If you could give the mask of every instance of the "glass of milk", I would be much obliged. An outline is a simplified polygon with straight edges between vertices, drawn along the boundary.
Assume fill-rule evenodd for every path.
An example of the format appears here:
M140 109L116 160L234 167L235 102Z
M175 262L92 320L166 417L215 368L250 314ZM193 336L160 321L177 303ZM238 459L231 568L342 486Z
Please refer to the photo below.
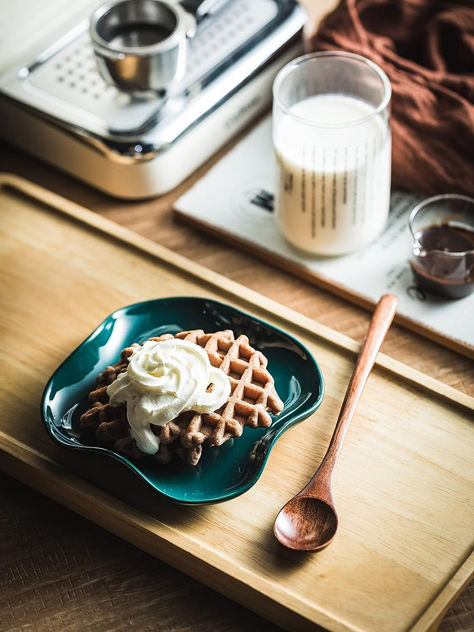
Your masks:
M275 214L278 227L285 238L297 248L316 255L341 255L360 249L377 237L385 226L389 213L391 158L390 111L391 86L386 74L368 59L347 52L321 52L301 56L288 64L277 74L273 89L273 140L277 162L277 179L275 195Z

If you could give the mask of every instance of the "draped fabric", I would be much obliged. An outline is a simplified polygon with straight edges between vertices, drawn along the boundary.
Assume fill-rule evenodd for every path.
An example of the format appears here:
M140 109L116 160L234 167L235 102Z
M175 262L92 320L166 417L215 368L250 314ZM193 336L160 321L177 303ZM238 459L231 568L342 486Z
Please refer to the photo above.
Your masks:
M345 50L365 56L383 68L389 77L393 91L391 108L393 149L392 181L396 187L431 194L453 192L474 195L474 0L457 1L423 0L342 0L335 10L324 19L310 43L313 50Z

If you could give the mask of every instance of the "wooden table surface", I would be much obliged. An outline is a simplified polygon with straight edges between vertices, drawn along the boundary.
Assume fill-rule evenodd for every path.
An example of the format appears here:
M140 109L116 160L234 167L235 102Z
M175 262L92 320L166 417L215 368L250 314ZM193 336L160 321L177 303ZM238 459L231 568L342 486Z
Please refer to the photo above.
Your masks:
M208 630L218 631L277 630L275 626L184 575L4 475L1 482L0 527L0 584L3 590L0 596L0 629L5 631L30 630L64 631L69 630L154 630L178 632ZM0 170L16 173L180 253L189 258L235 280L359 341L363 338L370 316L367 311L262 262L252 256L175 221L171 210L173 202L222 155L223 151L174 191L158 199L135 202L126 202L108 197L8 145L0 148ZM381 348L385 353L466 393L474 395L474 364L471 360L404 329L394 324ZM474 629L474 589L471 585L448 612L441 625L442 632L460 632Z

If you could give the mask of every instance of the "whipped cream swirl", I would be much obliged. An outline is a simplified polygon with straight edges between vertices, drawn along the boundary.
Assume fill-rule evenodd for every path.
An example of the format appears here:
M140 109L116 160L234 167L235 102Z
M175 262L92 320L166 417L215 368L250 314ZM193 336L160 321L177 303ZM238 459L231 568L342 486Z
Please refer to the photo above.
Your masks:
M163 426L184 411L194 411L198 413L214 412L228 400L231 389L229 379L222 370L211 365L207 352L198 345L185 340L170 339L163 341L148 341L135 347L126 371L118 375L116 380L108 386L107 393L112 404L126 403L128 420L131 434L141 451L147 454L155 454L159 447L159 440L152 430L150 425Z

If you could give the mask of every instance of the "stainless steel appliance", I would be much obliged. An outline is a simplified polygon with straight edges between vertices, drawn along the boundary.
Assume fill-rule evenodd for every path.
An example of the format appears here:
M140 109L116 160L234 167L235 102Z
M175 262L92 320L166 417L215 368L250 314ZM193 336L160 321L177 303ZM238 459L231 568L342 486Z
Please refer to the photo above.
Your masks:
M83 5L75 23L63 29L56 24L50 35L24 53L17 52L15 60L0 74L0 134L7 140L111 195L123 198L143 198L163 194L176 186L258 115L269 108L273 78L281 66L301 52L301 32L307 16L294 0L230 0L216 13L198 22L196 34L190 41L185 76L163 94L143 97L122 91L104 82L98 72L89 35L89 17L96 3L79 0ZM32 12L41 10L42 0L29 0ZM68 0L53 0L57 6L71 6Z

